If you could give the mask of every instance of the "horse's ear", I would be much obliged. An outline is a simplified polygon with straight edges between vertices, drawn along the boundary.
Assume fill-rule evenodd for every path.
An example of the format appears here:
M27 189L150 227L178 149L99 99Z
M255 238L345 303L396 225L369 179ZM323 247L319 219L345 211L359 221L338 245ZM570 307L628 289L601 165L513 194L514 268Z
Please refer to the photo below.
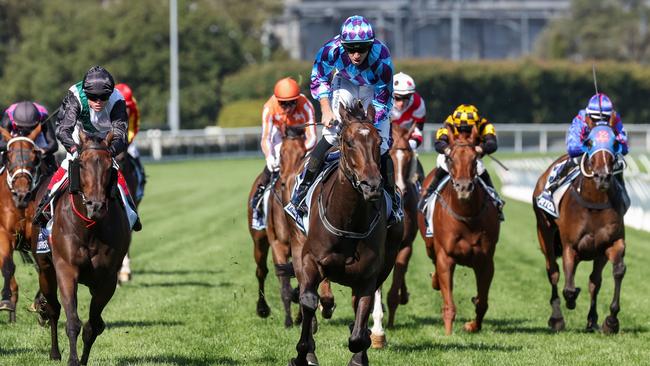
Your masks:
M339 115L341 119L340 123L345 124L348 120L349 122L350 117L348 111L343 103L341 102L338 107L339 109Z
M78 135L79 135L80 142L82 146L87 144L88 140L88 137L84 131L80 130L79 131Z
M479 134L477 125L473 125L471 133L470 138L472 144L477 145L480 136Z
M372 123L374 123L375 119L376 111L373 104L371 103L368 108L367 112L367 116L368 120Z
M447 125L446 128L448 132L447 135L449 144L451 147L454 143L456 136L455 138L456 129L454 125Z
M616 129L615 128L617 121L617 116L615 111L612 111L609 121L609 124L612 129Z
M0 127L0 133L5 141L8 141L12 139L12 136L10 132L4 128Z
M586 115L585 117L585 121L587 124L590 130L591 129L592 129L594 125L593 121L589 115Z
M109 131L104 140L104 143L108 146L110 146L114 135L114 133L112 129L111 131Z
M34 141L41 132L42 128L42 125L39 123L30 133L28 136L29 139L33 141Z

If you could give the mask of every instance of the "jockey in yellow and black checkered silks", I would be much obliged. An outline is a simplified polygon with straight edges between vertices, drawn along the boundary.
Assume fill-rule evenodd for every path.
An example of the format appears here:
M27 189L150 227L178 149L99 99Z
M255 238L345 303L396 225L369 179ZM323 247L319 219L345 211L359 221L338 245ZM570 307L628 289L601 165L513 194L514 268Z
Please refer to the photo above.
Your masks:
M479 156L477 163L477 171L481 179L494 192L489 192L496 202L500 211L503 203L497 195L490 177L487 171L484 167L480 158L487 154L494 153L497 149L497 142L496 131L493 124L486 119L481 117L478 110L474 105L466 104L461 104L445 120L442 127L438 129L434 146L436 151L440 154L438 157L435 175L420 202L421 208L424 208L428 199L436 189L439 183L448 173L445 161L445 157L450 153L449 139L448 135L453 132L455 136L461 133L471 133L472 128L476 126L480 138L480 142L475 148Z

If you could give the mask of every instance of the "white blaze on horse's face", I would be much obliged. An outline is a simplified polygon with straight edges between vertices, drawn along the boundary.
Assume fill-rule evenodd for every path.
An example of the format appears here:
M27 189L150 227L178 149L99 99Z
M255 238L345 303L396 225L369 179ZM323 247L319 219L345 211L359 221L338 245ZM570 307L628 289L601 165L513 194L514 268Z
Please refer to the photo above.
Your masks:
M371 131L367 128L362 128L358 130L358 133L362 135L363 136L368 136L370 132Z
M395 152L395 155L397 162L395 169L396 184L402 193L406 191L406 184L404 180L404 176L403 171L406 165L405 161L405 155L404 151L400 149Z

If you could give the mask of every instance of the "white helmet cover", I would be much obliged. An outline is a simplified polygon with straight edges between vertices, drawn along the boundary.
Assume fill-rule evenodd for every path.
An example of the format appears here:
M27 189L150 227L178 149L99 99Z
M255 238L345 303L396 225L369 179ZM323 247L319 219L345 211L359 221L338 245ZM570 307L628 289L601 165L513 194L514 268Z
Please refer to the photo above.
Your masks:
M393 90L394 94L399 95L405 95L414 94L416 86L414 80L408 75L404 73L400 72L393 76Z

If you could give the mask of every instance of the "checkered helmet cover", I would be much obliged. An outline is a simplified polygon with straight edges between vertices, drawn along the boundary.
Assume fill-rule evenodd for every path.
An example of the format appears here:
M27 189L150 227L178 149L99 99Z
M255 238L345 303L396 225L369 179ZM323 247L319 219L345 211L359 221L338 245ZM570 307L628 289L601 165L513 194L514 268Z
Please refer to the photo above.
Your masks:
M370 42L374 40L374 32L369 21L361 15L355 15L346 19L341 28L340 38L342 43L366 42Z

